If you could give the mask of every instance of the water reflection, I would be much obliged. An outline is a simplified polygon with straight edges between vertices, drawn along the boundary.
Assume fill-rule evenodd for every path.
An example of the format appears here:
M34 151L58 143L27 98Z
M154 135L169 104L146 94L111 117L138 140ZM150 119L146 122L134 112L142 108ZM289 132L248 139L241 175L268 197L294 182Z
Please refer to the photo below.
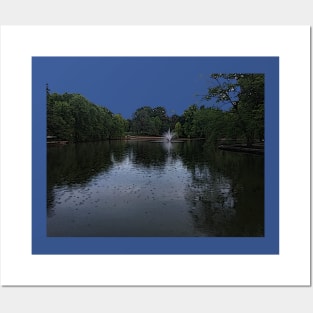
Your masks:
M134 142L130 142L129 144L133 152L133 163L147 168L156 167L160 168L164 168L166 161L167 156L164 153L160 148L160 144L155 142L146 142L136 141Z
M190 212L194 219L195 227L200 229L209 236L215 236L226 235L228 226L230 225L236 214L235 205L235 200L231 186L232 186L232 182L229 178L211 173L208 167L201 169L196 166L193 177L193 181L186 193L186 200L190 202L191 206Z
M168 156L170 154L173 149L173 143L169 141L164 141L162 144L163 149L167 152Z
M192 183L186 195L186 199L190 202L192 208L191 211L195 220L195 224L210 236L264 236L264 158L259 156L218 151L206 149L201 149L199 145L193 145L190 147L185 148L185 162L188 166L188 170L192 173Z
M264 236L264 166L262 157L205 149L202 141L174 142L116 142L111 142L71 145L65 147L48 149L48 215L47 232L49 236Z
M48 215L54 214L51 210L55 199L53 189L63 187L61 186L86 185L98 172L107 171L112 167L113 163L110 156L110 150L111 148L109 142L102 142L100 143L85 143L77 145L70 145L63 147L49 147L47 151L47 201ZM119 149L116 149L115 156L119 157Z

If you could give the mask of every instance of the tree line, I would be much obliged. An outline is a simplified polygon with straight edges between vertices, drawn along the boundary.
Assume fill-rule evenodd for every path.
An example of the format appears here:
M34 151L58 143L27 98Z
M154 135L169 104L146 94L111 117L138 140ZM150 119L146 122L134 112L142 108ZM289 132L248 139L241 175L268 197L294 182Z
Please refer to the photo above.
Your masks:
M234 73L232 74L211 74L209 78L209 87L206 94L201 96L202 103L209 101L208 106L192 104L180 115L174 114L169 116L165 107L161 106L154 107L144 106L137 109L130 119L124 119L121 114L114 114L106 108L92 103L79 94L64 94L50 93L48 86L46 87L47 101L47 134L72 142L82 142L124 138L126 134L156 136L160 136L168 129L174 130L178 137L195 138L205 138L209 143L214 143L223 138L245 141L248 146L255 142L264 140L264 74L240 74Z
M47 85L47 135L71 142L79 142L96 141L112 139L119 139L124 136L127 122L120 114L113 114L111 111L104 107L93 104L80 94L61 94L53 93L51 94Z

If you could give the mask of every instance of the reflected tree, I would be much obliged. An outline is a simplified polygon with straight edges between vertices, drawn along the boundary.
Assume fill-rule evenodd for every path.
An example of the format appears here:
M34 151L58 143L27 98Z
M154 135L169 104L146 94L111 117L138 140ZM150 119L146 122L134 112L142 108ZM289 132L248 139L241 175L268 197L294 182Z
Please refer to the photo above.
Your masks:
M201 233L207 236L264 236L264 157L252 155L232 153L216 150L208 150L192 144L182 147L181 158L191 174L192 178L192 184L186 189L186 199L190 204L191 208L190 213L193 218L195 226Z

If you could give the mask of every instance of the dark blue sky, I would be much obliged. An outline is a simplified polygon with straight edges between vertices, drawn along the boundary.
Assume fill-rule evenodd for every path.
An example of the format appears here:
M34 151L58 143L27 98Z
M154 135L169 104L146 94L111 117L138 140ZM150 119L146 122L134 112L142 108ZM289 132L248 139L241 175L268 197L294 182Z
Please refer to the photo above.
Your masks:
M33 91L44 91L47 82L52 93L79 93L95 104L105 106L114 113L121 113L124 118L130 118L137 108L144 106L165 106L168 116L175 113L179 115L192 104L200 104L208 105L208 103L201 101L201 97L197 96L206 94L209 86L209 74L217 72L221 73L242 72L248 69L248 72L257 72L258 64L258 58L187 57L33 57L32 67L33 81Z
M208 58L131 57L75 58L44 58L33 58L33 71L38 78L39 85L43 88L47 82L51 92L64 93L80 93L93 103L107 107L114 113L121 113L125 118L129 118L136 109L145 105L153 107L164 106L169 114L181 114L189 105L199 102L200 98L195 94L204 94L207 88L210 63Z

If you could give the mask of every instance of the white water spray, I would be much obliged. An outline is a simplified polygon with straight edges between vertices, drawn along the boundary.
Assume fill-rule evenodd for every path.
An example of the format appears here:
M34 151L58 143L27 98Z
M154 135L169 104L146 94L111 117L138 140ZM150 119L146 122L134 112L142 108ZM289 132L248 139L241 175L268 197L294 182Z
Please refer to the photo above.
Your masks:
M175 138L176 135L175 132L171 132L171 131L169 128L168 131L163 134L164 138L167 142L171 142L173 138Z

